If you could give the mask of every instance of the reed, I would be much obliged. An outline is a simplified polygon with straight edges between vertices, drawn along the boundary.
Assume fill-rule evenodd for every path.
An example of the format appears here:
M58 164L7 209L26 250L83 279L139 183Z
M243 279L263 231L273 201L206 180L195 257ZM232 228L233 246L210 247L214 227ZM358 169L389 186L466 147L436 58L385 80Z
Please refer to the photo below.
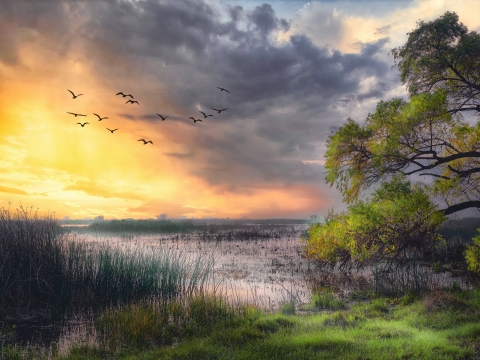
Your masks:
M62 316L66 311L83 310L99 310L110 306L124 304L145 299L186 297L203 288L212 266L210 260L199 257L191 258L182 253L171 250L158 250L154 252L135 250L127 251L122 249L83 243L70 234L63 232L53 217L48 215L42 217L22 207L15 212L5 209L0 209L0 308L48 308L53 315Z

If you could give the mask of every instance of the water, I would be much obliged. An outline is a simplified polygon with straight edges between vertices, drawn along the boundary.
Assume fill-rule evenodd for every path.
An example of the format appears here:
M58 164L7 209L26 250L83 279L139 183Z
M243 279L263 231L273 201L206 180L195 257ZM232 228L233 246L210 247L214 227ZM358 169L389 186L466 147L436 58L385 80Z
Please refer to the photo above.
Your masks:
M304 244L300 241L302 233L308 228L308 224L300 225L285 224L279 225L254 224L230 225L207 225L199 231L192 233L164 234L134 234L90 233L86 227L70 227L71 238L87 243L93 248L106 245L122 249L127 252L143 251L152 252L159 252L163 250L178 251L192 259L199 256L213 261L213 270L207 284L207 290L227 297L231 301L248 302L268 311L278 310L282 304L293 301L299 309L302 303L309 302L314 288L327 288L344 296L352 291L372 289L374 284L372 272L368 269L355 275L322 270L313 262L305 259L302 252ZM17 342L24 343L33 340L46 344L58 341L60 351L66 351L72 342L83 341L88 338L89 324L94 317L93 313L88 316L82 315L69 319L66 326L60 329L49 322L45 314L30 314L23 320L13 314L10 318L17 326Z
M149 235L127 234L116 235L101 233L94 234L82 232L82 240L93 245L107 245L122 248L126 251L135 251L139 248L155 252L164 249L182 252L193 257L199 256L212 259L214 263L213 274L208 283L209 289L240 301L247 301L270 310L278 309L282 302L289 301L293 295L297 302L308 301L310 294L307 280L314 277L316 266L302 256L303 245L299 240L307 225L287 225L274 227L250 225L244 225L240 228L218 229L210 227L202 232L183 234L161 234Z

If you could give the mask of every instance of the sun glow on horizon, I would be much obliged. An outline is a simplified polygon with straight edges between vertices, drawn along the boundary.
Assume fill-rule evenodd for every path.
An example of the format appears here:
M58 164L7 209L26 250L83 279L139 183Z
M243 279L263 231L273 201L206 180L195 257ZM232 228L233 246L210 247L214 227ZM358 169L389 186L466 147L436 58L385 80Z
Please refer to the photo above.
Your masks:
M378 11L370 4L373 12L359 11L348 2L313 2L299 6L277 5L239 1L240 6L227 7L215 2L191 1L191 8L175 2L124 2L118 8L108 2L72 2L12 5L4 10L0 53L0 207L7 207L9 202L56 212L58 217L150 218L166 212L169 216L251 218L285 217L304 218L341 206L341 196L323 181L325 144L329 135L350 117L359 121L374 109L378 100L405 94L387 49L402 45L418 19L427 21L452 8L448 1L433 0L411 2ZM480 2L457 1L455 10L471 31L479 29ZM138 104L126 104L127 98L115 95L120 91L133 94ZM170 11L172 16L159 24L160 14ZM67 89L83 94L74 100ZM214 111L221 106L228 109L221 114ZM295 9L290 18L284 19L290 8ZM201 118L202 122L193 123L189 117ZM231 93L219 91L218 86L230 89ZM93 113L109 118L100 121ZM157 114L170 117L163 122ZM364 50L367 45L372 47L371 54ZM88 115L74 117L69 112ZM200 111L214 116L204 118ZM141 139L154 142L144 145Z

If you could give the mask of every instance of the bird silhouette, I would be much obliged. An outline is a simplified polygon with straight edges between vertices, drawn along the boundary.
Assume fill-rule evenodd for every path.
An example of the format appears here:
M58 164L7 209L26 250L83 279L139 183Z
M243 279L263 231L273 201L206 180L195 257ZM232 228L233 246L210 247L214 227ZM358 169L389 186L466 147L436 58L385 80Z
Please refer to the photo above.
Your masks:
M143 141L144 145L148 144L146 143L151 143L153 146L153 142L150 140L151 141L147 141L144 139L140 139L136 141Z
M115 131L119 129L120 128L112 129L114 130L107 128L105 129L109 130L113 135L114 131Z
M219 87L216 88L220 89L220 91L224 91L229 93L231 92L226 89Z
M163 117L162 115L161 115L157 113L158 116L162 118L162 122L163 121L170 116Z
M74 113L70 112L66 112L69 114L71 114L75 116L75 117L80 116L86 116L88 115Z
M130 94L125 94L122 92L120 92L115 95L119 96L117 95L122 95L124 97L128 97L126 96L133 98L131 99L135 98Z
M211 108L213 110L217 111L219 114L223 111L228 110L228 108L223 109L219 109Z
M79 96L84 95L82 94L75 95L72 91L67 89L72 95L73 99L75 99Z
M203 114L204 118L206 118L210 116L214 116L212 115L207 115L202 111L198 111Z
M87 122L83 123L83 124L79 122L79 123L76 124L80 124L83 128L86 124L90 124Z
M129 100L125 103L127 104L128 103L133 103L131 104L136 103L138 104L136 105L139 105L138 101L134 100Z
M199 122L197 121L204 122L200 119L196 119L192 117L189 117L189 119L191 119L195 122L193 123Z
M108 117L103 117L103 118L97 114L96 113L92 113L95 115L100 119L97 121L102 121L104 119L108 119Z

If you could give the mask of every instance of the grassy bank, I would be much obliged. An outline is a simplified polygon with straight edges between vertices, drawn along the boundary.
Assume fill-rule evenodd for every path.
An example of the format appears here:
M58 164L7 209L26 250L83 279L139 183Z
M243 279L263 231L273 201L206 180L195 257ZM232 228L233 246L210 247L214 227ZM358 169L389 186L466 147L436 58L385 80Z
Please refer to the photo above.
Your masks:
M191 297L182 302L168 302L153 304L140 304L107 311L98 318L96 327L101 336L98 346L76 345L68 355L53 357L58 360L115 359L129 360L138 359L355 359L472 359L480 357L480 289L469 291L454 287L431 292L419 298L408 294L399 298L379 298L359 299L358 294L345 301L333 301L329 293L317 294L314 301L295 314L289 315L288 305L276 314L267 314L246 305L232 305L218 298L203 296ZM22 359L22 350L10 348L11 359Z

